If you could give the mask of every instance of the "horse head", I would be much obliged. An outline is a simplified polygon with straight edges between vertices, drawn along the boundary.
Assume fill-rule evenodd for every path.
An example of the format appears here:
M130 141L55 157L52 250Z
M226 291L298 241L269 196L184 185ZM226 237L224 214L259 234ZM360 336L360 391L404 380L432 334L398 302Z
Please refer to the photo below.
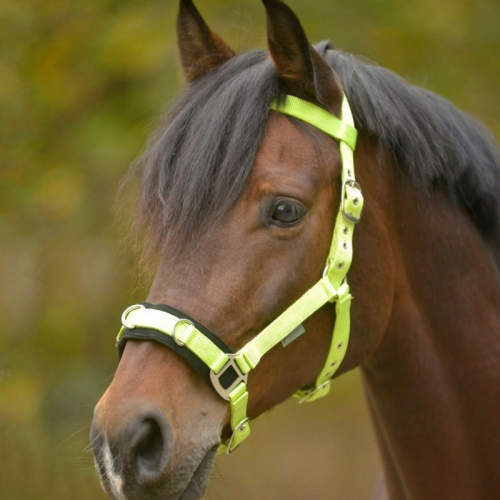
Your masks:
M91 434L97 468L106 491L113 499L197 499L203 496L218 449L233 450L249 434L250 421L296 393L306 402L326 393L331 380L367 361L387 339L387 330L401 331L402 318L419 318L409 283L419 277L409 280L397 232L418 226L415 191L403 182L394 163L417 160L399 146L403 125L382 131L374 138L379 123L359 114L359 109L390 113L368 98L372 90L358 74L357 87L364 87L364 102L345 83L352 73L345 69L340 77L326 56L332 52L329 43L312 47L293 11L279 0L265 0L268 50L237 54L208 27L191 0L181 0L177 29L180 58L187 83L186 93L175 105L139 163L142 179L139 224L145 231L147 258L155 256L158 266L146 303L127 309L118 341L121 359L113 381L96 407ZM386 82L386 103L392 103L402 84L378 71L370 80ZM397 364L401 358L383 349L374 363L387 367ZM401 123L410 125L421 116L408 110L400 105ZM433 264L426 249L419 254L419 261L430 268ZM408 336L395 335L390 342L408 346ZM422 132L408 131L408 141L422 140ZM414 237L407 251L426 239ZM353 99L354 124L348 103ZM421 158L426 149L415 146ZM429 108L443 106L437 99ZM354 123L361 125L357 139Z

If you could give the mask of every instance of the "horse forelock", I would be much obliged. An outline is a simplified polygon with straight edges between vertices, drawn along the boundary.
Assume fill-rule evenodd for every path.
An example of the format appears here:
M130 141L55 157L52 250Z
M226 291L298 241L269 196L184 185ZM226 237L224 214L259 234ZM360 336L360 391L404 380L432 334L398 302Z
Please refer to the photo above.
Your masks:
M146 151L138 161L135 167L142 177L138 227L147 231L147 245L156 252L166 245L172 257L184 250L201 234L222 218L241 192L253 164L265 130L271 100L282 92L271 63L264 51L253 51L232 59L192 84L184 95L168 114L164 123L158 130Z

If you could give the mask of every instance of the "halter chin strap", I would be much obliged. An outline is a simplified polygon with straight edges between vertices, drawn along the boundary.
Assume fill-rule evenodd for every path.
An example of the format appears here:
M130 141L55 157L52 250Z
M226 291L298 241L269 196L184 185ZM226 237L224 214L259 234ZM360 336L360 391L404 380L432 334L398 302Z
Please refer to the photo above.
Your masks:
M363 199L360 186L355 180L353 155L357 134L349 104L345 95L342 104L342 119L304 100L288 95L283 104L272 103L270 109L296 118L312 125L339 141L342 164L341 178L342 182L340 205L335 224L330 251L322 278L311 288L253 339L234 354L220 339L202 325L169 306L160 306L143 303L129 307L122 315L122 327L116 340L120 355L127 340L153 340L168 346L186 359L191 365L214 389L221 397L230 403L232 437L219 447L219 451L232 452L250 433L249 419L247 415L248 392L247 387L247 376L265 354L301 326L306 319L328 302L336 302L336 318L331 344L325 363L312 388L301 389L294 395L302 401L310 402L328 394L331 380L344 358L347 348L350 330L350 305L352 299L346 277L352 261L353 251L352 243L354 227L360 219L363 206Z

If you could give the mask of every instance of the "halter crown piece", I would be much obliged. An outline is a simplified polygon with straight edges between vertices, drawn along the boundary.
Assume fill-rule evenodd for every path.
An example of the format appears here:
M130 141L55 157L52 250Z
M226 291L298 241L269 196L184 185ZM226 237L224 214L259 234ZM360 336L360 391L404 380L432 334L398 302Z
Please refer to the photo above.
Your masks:
M228 441L220 445L219 452L233 452L250 433L250 423L247 413L248 394L247 387L248 373L257 366L262 356L296 330L310 316L328 302L336 303L336 319L330 348L323 368L317 377L314 387L302 389L294 394L302 402L313 401L328 394L331 380L344 358L347 348L350 330L350 305L352 299L346 277L352 261L353 251L352 243L354 227L360 219L363 206L363 198L359 184L355 181L353 156L357 135L350 107L346 97L343 98L341 120L322 108L288 94L283 104L272 102L270 109L296 118L312 125L339 141L342 163L341 178L342 182L340 206L334 229L330 251L322 278L294 303L241 349L235 353L220 339L197 321L169 306L144 303L131 306L122 314L122 327L117 337L117 346L121 356L127 340L151 340L164 344L182 356L214 389L224 399L229 401L231 412L230 422L232 434Z

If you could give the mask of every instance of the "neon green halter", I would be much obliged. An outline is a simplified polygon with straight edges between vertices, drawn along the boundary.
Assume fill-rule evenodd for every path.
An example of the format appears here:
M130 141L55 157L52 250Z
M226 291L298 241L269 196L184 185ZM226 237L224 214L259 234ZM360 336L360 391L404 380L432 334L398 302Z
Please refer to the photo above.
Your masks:
M163 310L147 308L140 304L129 307L122 315L122 326L116 341L124 340L126 332L136 329L154 330L172 338L178 346L186 347L210 369L210 381L220 396L229 401L231 410L230 422L232 434L229 440L220 446L219 451L233 452L250 433L250 422L247 416L247 405L248 401L247 380L248 373L256 367L263 355L283 340L310 316L328 302L336 302L336 319L330 348L323 368L317 377L313 388L298 390L294 395L301 401L313 401L328 394L331 380L344 358L349 340L350 326L350 305L352 299L346 277L352 261L353 251L352 243L354 227L359 222L363 206L363 199L360 186L355 180L353 155L357 134L349 104L345 95L342 104L342 119L338 118L321 108L301 99L288 95L282 106L272 103L270 109L296 118L312 125L339 141L342 164L341 178L342 182L340 205L334 229L330 251L322 278L276 319L237 352L228 354L189 320ZM228 369L237 374L229 387L221 382Z

